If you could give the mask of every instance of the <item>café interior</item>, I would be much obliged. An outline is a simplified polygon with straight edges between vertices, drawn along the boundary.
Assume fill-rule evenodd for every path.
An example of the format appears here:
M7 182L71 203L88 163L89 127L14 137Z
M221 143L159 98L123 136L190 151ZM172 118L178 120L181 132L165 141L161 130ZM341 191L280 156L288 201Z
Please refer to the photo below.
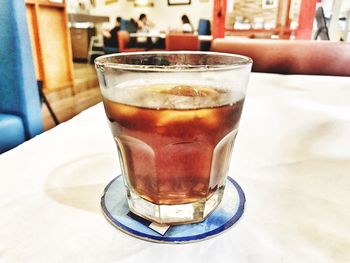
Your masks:
M97 78L93 64L95 58L102 55L126 52L155 51L210 51L234 53L249 56L254 60L253 71L268 72L287 74L316 74L345 75L349 73L348 67L342 67L340 63L331 69L321 66L317 61L317 57L308 68L299 63L307 53L321 52L327 61L335 58L340 61L344 60L349 51L349 28L350 6L348 1L336 0L185 0L171 0L165 1L143 0L25 0L25 21L21 21L24 33L4 31L21 44L18 48L32 58L24 68L34 64L35 76L39 88L31 86L40 100L40 105L28 105L28 112L19 110L17 104L12 107L1 106L1 112L15 112L25 119L24 126L36 123L35 132L28 132L29 126L23 129L11 128L5 124L1 125L1 152L5 152L31 138L66 121L85 109L101 101ZM3 18L11 24L19 23L16 16L3 9ZM4 43L12 46L2 33L1 45L2 53L9 49ZM24 87L19 86L15 96L20 96ZM15 50L12 54L14 60L21 60ZM10 71L5 63L1 68L2 72ZM7 99L4 95L1 100L1 104L7 105ZM19 104L26 103L27 98L24 94ZM295 63L284 63L293 56ZM36 116L31 116L31 107L38 108L34 110ZM17 72L6 72L14 77ZM10 88L2 85L2 89ZM7 82L7 78L2 79Z
M1 1L0 12L0 262L155 262L159 259L169 262L231 262L234 258L238 262L350 262L349 220L350 150L350 1L344 0L13 0ZM238 136L235 142L231 164L233 178L241 184L247 198L245 214L231 230L213 239L185 246L160 246L141 241L117 231L104 220L99 202L105 185L121 172L114 140L109 131L94 61L102 55L142 52L161 52L165 51L187 51L216 52L247 56L253 60Z

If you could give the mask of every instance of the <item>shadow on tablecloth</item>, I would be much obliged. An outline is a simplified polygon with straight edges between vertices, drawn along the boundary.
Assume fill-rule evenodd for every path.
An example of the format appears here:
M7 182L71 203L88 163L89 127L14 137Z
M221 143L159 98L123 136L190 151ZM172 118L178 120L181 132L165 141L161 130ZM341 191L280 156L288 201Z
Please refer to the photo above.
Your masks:
M62 164L51 171L48 175L45 182L45 191L51 199L61 204L99 214L101 213L100 200L105 187L112 179L118 175L118 170L117 157L110 153L99 153L101 154L87 155Z

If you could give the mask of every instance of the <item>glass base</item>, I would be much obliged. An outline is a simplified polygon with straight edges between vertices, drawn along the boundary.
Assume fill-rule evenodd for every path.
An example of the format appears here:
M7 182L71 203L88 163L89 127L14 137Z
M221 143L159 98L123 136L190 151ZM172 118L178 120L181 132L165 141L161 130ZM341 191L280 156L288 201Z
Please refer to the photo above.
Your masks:
M148 241L163 243L182 243L195 242L214 237L231 228L241 217L244 211L245 198L244 193L240 186L232 178L228 177L224 195L220 204L203 222L198 223L174 225L160 225L142 218L130 212L129 206L127 201L125 188L122 176L118 176L106 186L104 194L101 199L101 203L102 211L108 221L115 227L131 236Z
M202 199L195 202L177 205L158 205L141 198L131 190L127 190L128 204L130 209L133 213L151 221L155 222L159 224L171 224L171 225L187 223L194 223L203 221L220 203L222 199L224 191L224 186L212 194L209 199Z

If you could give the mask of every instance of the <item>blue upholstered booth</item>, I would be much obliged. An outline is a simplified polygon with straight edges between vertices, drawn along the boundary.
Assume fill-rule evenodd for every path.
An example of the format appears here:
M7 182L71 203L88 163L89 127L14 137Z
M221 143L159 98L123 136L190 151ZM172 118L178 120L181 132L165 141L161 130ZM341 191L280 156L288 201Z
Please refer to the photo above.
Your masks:
M42 132L42 121L40 103L30 44L29 34L26 17L26 13L24 1L2 1L0 11L0 110L0 153L8 150Z
M124 30L129 32L130 33L136 33L137 31L137 26L130 20L128 20L122 19L121 24L121 30Z

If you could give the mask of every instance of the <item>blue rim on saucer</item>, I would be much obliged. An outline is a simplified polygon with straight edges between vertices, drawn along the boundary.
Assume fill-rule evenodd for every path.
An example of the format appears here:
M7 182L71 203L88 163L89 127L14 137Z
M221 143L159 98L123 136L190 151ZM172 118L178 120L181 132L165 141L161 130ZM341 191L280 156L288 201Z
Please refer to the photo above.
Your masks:
M130 235L144 240L161 243L182 243L195 242L213 237L223 232L235 224L240 218L244 212L245 196L243 191L239 185L232 178L228 177L224 195L221 203L203 222L170 226L168 230L162 235L149 227L150 222L131 213L129 210L126 197L126 192L122 176L120 175L108 184L105 189L104 194L101 198L101 205L103 213L110 223L122 231Z

